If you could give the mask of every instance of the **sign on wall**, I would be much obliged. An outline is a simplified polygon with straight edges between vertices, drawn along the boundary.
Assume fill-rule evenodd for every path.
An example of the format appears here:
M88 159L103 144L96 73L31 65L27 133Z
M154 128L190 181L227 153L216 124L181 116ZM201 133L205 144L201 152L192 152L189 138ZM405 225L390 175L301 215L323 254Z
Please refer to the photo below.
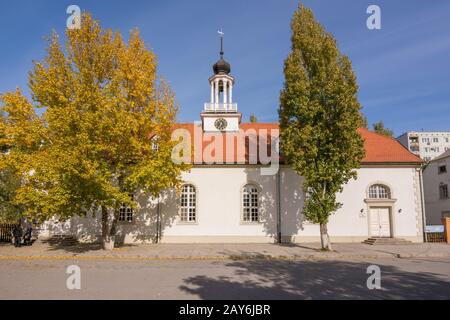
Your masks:
M444 231L444 226L442 225L434 225L432 226L426 226L426 233L443 233Z

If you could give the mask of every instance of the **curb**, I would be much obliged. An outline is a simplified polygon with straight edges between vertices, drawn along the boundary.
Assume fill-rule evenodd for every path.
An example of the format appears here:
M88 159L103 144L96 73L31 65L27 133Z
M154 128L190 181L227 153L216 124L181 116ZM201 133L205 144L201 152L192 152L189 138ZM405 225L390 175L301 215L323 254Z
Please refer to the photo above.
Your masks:
M0 256L0 261L65 261L70 260L93 261L143 261L225 261L246 261L250 260L269 261L290 261L313 260L322 260L363 259L392 258L396 258L395 256L383 255L328 255L324 256L318 255L290 256L286 256L258 255L254 256L244 255L235 255L225 256L221 255L215 256L149 256L117 256L113 255L97 256L87 256L66 255L62 256Z
M442 254L436 253L438 254L417 254L419 255L413 254L397 254L397 258L402 259L421 258L450 258L450 254Z
M248 260L294 261L307 260L342 260L346 259L350 260L363 259L403 259L426 258L450 258L450 253L405 253L383 252L360 254L342 253L336 252L293 254L252 254L238 253L202 255L146 255L132 254L128 255L120 254L89 255L77 254L48 255L44 254L28 255L0 255L0 261L41 260L55 261L62 260L103 261L121 261L190 261L223 261L227 260L231 261Z

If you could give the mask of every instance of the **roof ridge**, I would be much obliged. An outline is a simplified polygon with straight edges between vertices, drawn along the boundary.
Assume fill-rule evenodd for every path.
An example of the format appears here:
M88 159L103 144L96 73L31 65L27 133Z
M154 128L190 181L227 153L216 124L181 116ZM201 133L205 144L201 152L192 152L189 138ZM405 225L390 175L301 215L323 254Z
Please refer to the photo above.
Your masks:
M439 160L446 159L444 158L450 157L450 149L446 151L440 155L430 161L433 162Z
M364 140L364 146L366 153L365 158L361 161L362 163L394 165L403 164L419 165L423 163L423 160L419 157L411 152L398 141L395 138L382 135L378 133L371 131L367 128L358 128L358 131ZM270 123L244 123L240 125L243 130L254 129L258 135L265 129L270 130L279 128L279 124L274 122ZM177 123L174 127L184 128L190 131L191 135L195 135L196 123ZM202 143L203 148L204 147L210 144L206 144Z

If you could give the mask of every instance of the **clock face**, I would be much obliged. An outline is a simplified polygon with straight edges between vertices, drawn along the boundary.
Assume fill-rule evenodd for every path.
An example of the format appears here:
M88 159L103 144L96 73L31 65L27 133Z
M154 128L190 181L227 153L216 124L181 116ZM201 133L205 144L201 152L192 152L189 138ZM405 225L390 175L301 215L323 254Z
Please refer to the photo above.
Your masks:
M226 129L228 125L227 121L225 119L221 118L220 118L215 121L215 126L218 130L222 131Z

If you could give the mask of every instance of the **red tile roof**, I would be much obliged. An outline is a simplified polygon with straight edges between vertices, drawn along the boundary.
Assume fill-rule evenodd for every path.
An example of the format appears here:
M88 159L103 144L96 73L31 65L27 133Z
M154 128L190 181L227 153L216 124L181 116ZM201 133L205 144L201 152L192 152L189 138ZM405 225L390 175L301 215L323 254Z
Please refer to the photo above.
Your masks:
M396 140L392 138L362 128L357 130L365 141L365 145L366 155L362 162L365 163L408 163L421 164L423 161L419 157L412 153Z
M358 130L365 142L366 155L362 162L364 164L421 164L423 161L404 147L395 139L372 132L362 128ZM274 134L271 130L279 130L279 125L276 123L242 123L239 128L244 131L253 130L260 137L267 131L267 147L268 151L266 154L270 157L271 141L271 133ZM190 134L192 139L198 139L198 134L202 135L202 153L212 142L211 134L206 133L199 127L195 130L195 125L191 123L176 124L175 129L186 129ZM225 163L227 156L225 151L227 146L225 134L214 134L222 139L223 150L223 157ZM249 142L245 141L245 163L248 163L249 146ZM234 155L232 158L234 162L238 163L237 158L237 144L235 139L234 146ZM195 153L198 157L201 150L196 150Z

